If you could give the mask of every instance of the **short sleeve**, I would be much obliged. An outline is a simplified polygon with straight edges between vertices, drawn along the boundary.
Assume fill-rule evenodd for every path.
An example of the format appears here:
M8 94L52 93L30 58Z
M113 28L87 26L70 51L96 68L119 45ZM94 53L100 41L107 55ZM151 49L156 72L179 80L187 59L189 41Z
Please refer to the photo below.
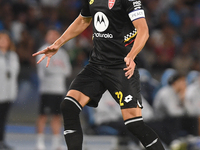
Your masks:
M89 1L87 0L82 0L82 4L81 15L84 17L91 17L89 6Z
M145 13L143 9L143 7L141 1L142 0L122 0L122 4L125 9L125 10L127 13L131 21L137 20L137 19L141 18L145 18Z

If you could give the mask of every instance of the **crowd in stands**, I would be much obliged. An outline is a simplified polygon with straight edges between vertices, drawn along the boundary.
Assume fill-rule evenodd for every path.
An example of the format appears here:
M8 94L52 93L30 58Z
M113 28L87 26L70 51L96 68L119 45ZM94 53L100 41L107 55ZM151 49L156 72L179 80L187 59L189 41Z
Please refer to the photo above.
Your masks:
M151 74L146 70L144 74L144 69L140 69L141 81L141 92L152 107L154 115L150 123L157 132L164 142L168 145L174 140L178 138L183 137L190 135L194 136L198 136L200 127L199 123L199 119L200 113L199 114L200 101L200 97L198 94L197 90L199 90L200 84L200 72L196 71L191 71L186 75L181 74L176 70L171 68L167 68L163 73L160 80L159 84L152 84L152 79L155 83L155 79L149 76ZM154 91L150 93L147 91L154 89ZM150 84L152 86L146 86ZM152 96L152 99L148 98ZM146 78L146 80L143 79Z
M200 86L199 79L192 80L199 75L200 67L200 0L141 0L144 7L147 21L149 28L150 37L144 48L138 56L136 61L138 68L140 68L142 94L144 98L157 114L156 119L160 118L161 120L170 116L172 117L174 124L173 128L164 131L173 130L175 134L166 139L162 137L168 145L173 140L175 135L185 135L189 132L195 135L199 135L197 119L199 115L200 99L199 90ZM45 40L45 36L48 30L53 27L62 33L80 13L81 5L81 0L0 0L0 31L7 31L14 42L20 63L19 84L25 80L29 81L36 86L36 59L31 55L41 47ZM92 26L89 26L83 33L63 46L68 52L73 69L71 77L72 79L82 67L88 63L88 58L92 45ZM186 117L190 119L190 123L194 121L193 126L189 125L192 129L189 131L184 130L185 128L189 129L187 123L183 124L188 127L180 127L184 122L188 122L188 120L181 119L181 124L177 118ZM170 126L171 120L166 120L165 125ZM170 79L176 72L180 75ZM174 94L165 95L165 90ZM160 110L164 111L165 116L161 116ZM180 84L175 81L179 81L179 76L181 79ZM169 137L162 133L158 133L162 135ZM178 101L173 101L172 97ZM177 93L174 93L174 87ZM170 81L168 85L168 77Z
M200 13L200 2L197 0L150 0L142 0L142 3L145 9L147 22L149 27L150 37L144 49L140 54L138 60L138 67L146 68L152 72L154 76L158 77L161 73L161 72L167 68L173 68L185 74L191 70L200 70L200 50L199 46L200 36L200 21L199 17ZM30 55L39 49L44 41L45 34L49 28L54 27L63 32L80 13L81 5L81 0L72 0L68 1L64 0L0 0L0 30L8 30L17 47L17 52L19 56L23 74L27 74L35 68L35 59ZM73 67L82 66L87 62L89 52L92 46L92 28L91 26L79 36L66 45L64 47L68 50ZM181 65L183 61L185 65Z

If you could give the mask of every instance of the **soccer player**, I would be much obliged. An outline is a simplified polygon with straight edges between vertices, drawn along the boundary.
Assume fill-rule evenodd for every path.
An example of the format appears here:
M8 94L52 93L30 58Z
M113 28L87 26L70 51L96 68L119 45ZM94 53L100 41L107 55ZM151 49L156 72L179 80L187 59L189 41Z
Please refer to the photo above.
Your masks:
M139 74L134 59L144 46L149 36L147 23L146 23L144 11L140 0L83 0L83 6L80 14L61 36L50 46L43 50L32 55L34 56L44 54L37 63L40 63L43 59L47 57L47 62L46 67L48 67L51 57L56 54L59 48L65 43L78 35L83 31L93 22L93 49L91 53L89 64L79 73L70 86L69 90L64 100L61 104L61 108L63 116L65 132L64 133L65 139L69 150L82 150L82 145L83 135L79 118L79 114L83 107L86 105L97 107L100 99L103 93L108 90L116 101L119 103L124 121L125 124L129 131L139 139L147 150L162 150L164 149L159 138L149 127L144 124L141 111L142 105L140 91ZM134 44L130 49L124 47L129 45Z

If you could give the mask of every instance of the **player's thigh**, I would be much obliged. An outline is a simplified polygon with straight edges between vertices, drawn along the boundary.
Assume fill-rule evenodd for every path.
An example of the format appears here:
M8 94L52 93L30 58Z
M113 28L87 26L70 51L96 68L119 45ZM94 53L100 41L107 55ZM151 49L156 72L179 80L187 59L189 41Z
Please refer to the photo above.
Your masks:
M140 87L139 74L137 68L135 71L133 76L129 79L128 80L126 76L125 78L125 71L122 69L109 69L106 74L107 77L105 77L106 79L106 83L105 81L106 86L113 97L119 105L120 105L121 109L135 108L139 107L142 108L142 104L140 92Z
M72 82L69 88L69 93L68 91L67 96L70 96L77 100L83 107L87 104L88 106L97 107L100 99L102 95L105 91L105 88L101 82L102 78L98 71L99 71L98 68L96 68L93 66L88 65L88 66L83 69L76 77Z

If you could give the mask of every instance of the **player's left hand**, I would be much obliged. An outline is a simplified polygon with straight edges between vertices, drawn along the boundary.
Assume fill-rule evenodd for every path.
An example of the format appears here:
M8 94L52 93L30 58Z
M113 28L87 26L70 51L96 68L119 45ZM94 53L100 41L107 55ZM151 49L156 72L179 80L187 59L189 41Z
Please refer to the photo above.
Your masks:
M136 65L134 61L132 61L134 60L128 57L125 57L124 60L126 64L127 67L123 69L123 70L127 71L125 72L125 76L129 79L131 78L134 73L135 67Z
M51 45L43 50L37 52L33 54L32 55L32 56L36 56L42 54L44 54L37 63L38 64L42 61L47 57L47 62L46 67L48 67L50 62L51 57L56 54L59 48L59 47L54 44Z

